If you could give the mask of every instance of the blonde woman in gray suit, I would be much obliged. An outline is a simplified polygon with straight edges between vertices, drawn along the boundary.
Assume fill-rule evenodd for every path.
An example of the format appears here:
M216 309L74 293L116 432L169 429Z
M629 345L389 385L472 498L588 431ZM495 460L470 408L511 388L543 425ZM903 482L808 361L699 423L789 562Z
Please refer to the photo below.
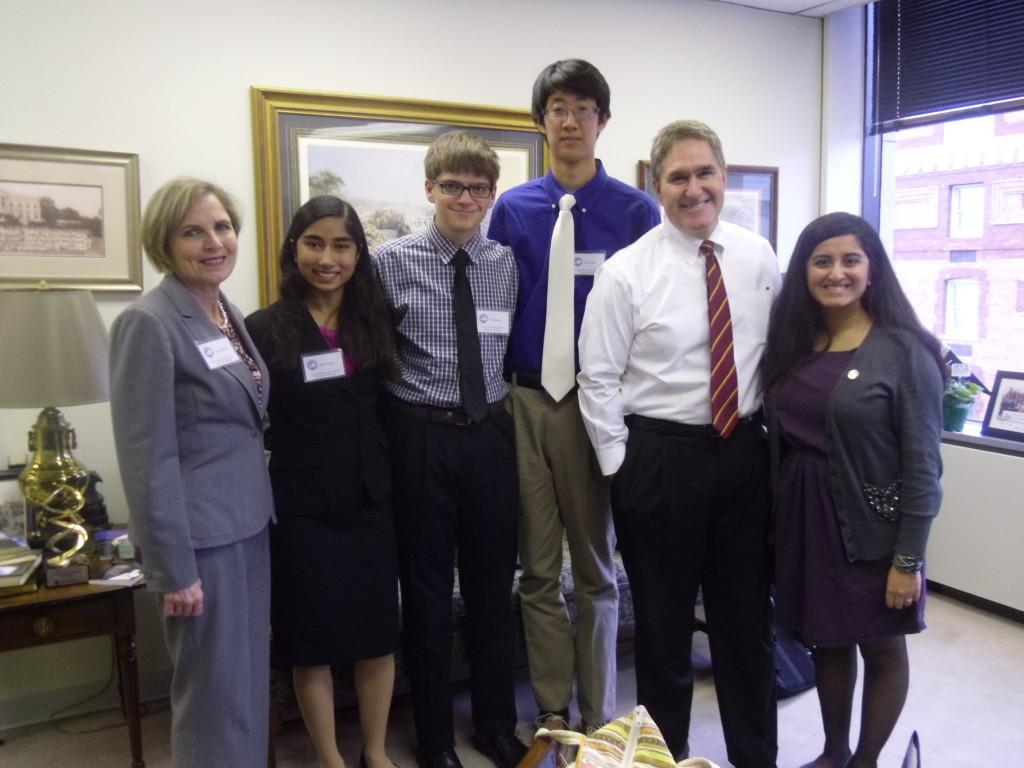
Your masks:
M269 392L267 370L247 332L241 315L219 290L236 265L239 216L234 200L216 185L182 177L165 184L152 196L143 219L143 244L150 262L166 275L160 284L117 317L111 331L112 412L116 447L135 538L141 552L148 588L160 595L166 640L174 666L171 688L173 758L175 766L249 768L266 764L269 687L269 564L267 527L274 511L262 440Z

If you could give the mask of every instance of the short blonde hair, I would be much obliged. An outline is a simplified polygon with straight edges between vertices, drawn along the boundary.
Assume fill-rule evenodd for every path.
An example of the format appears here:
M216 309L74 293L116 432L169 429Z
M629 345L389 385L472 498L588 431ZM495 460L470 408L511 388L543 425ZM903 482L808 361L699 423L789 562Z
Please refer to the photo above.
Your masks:
M483 138L476 134L463 130L455 130L439 135L429 146L424 162L426 178L433 181L443 172L476 174L487 178L493 187L497 183L500 171L500 163L497 154Z
M170 236L180 225L194 204L209 193L217 198L227 213L236 233L240 230L241 220L237 204L232 196L216 184L191 177L178 177L164 184L149 198L142 222L142 244L150 263L161 273L173 272L173 261L168 247Z
M669 152L677 142L687 139L703 140L708 143L721 170L725 172L727 168L721 141L716 132L704 123L696 120L680 120L667 125L660 130L652 142L651 157L652 180L659 181L665 160Z

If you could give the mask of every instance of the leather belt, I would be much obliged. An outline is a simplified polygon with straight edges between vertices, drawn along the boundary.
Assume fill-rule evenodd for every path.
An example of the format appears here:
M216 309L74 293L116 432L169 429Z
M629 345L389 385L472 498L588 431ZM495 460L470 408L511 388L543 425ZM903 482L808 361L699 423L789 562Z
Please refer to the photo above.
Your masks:
M461 407L446 408L414 404L389 396L386 401L397 410L404 413L429 422L455 426L469 426L474 423ZM487 415L490 416L501 411L505 410L505 398L487 405Z
M721 438L717 430L712 424L688 424L659 419L655 419L634 414L626 415L624 420L627 426L660 433L694 437L704 437ZM762 412L759 410L753 414L741 418L737 424L736 429L763 426Z
M507 372L505 376L506 381L514 385L520 386L536 390L545 391L541 382L541 375L536 373L518 372ZM577 389L579 385L574 385L572 392Z

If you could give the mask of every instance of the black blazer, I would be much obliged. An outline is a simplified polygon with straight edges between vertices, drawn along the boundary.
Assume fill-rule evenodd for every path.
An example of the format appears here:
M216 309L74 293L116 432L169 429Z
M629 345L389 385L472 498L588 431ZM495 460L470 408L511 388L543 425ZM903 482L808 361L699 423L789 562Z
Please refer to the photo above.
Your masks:
M285 368L273 358L270 339L271 319L282 312L279 302L248 316L245 322L254 343L268 361L271 383L268 411L271 425L265 442L271 453L269 465L277 516L346 515L387 498L391 489L390 465L386 438L378 417L378 401L382 381L377 371L357 372L354 376L304 383L300 365ZM300 354L329 351L312 316L304 313L300 333Z

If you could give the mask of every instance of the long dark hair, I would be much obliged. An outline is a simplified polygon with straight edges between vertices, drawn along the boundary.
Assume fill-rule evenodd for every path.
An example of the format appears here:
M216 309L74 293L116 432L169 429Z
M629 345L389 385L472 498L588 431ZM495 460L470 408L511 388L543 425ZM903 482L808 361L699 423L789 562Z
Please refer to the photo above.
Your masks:
M377 368L385 378L397 377L392 323L384 297L373 270L364 230L356 211L350 204L334 196L325 195L311 198L296 211L280 251L279 259L281 278L279 286L279 305L282 311L274 316L270 328L271 350L268 356L271 364L289 369L297 364L300 352L300 327L308 313L306 298L312 288L299 271L296 261L296 246L303 233L318 220L330 217L343 218L347 232L356 241L358 256L353 274L346 285L339 315L339 342L363 369Z
M948 377L939 341L923 327L899 283L883 244L874 228L862 218L848 213L838 212L822 216L810 223L799 236L779 295L773 307L764 357L761 362L762 386L766 392L781 382L800 365L813 355L815 339L824 333L831 340L820 304L813 298L808 287L806 266L817 246L830 238L848 235L856 237L869 260L868 284L861 298L862 305L874 324L883 328L903 329L913 334L932 355L944 377Z

